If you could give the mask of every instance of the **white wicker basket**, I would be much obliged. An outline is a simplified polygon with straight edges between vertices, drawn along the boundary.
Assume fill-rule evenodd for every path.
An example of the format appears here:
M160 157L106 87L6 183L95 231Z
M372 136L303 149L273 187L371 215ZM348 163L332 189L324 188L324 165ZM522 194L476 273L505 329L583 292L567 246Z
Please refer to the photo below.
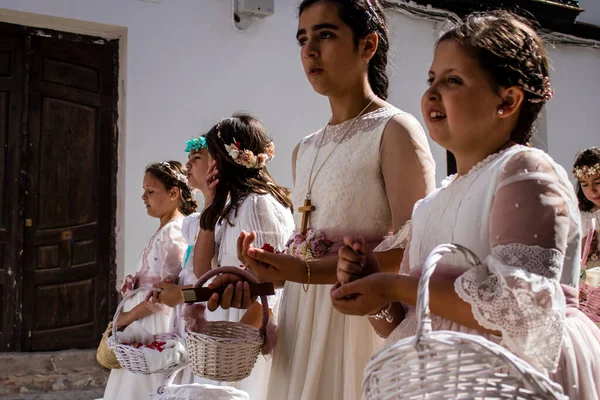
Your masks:
M195 332L187 331L186 340L192 370L196 376L222 382L233 382L242 380L250 375L265 340L267 323L269 318L268 307L262 307L262 325L259 330L255 327L237 322L223 321L207 321L204 325L202 332ZM207 272L195 283L194 287L201 287L212 277L222 273L230 273L235 274L251 282L258 283L256 277L238 267L220 267ZM268 304L266 296L261 296L262 305Z
M445 253L462 253L473 266L481 263L470 250L458 245L447 244L436 247L426 259L419 284L417 304L417 331L416 336L403 339L392 345L383 349L372 357L363 375L363 399L369 400L412 399L532 399L538 400L559 399L567 399L560 386L506 349L480 336L451 331L432 331L431 321L429 313L429 281L437 263Z
M182 364L170 374L163 385L157 388L156 392L152 396L152 400L226 400L251 400L247 393L237 389L223 386L218 386L206 384L187 384L179 385L174 383L175 378L178 373L190 366L187 364Z
M108 347L112 349L121 366L133 373L137 373L147 375L155 373L166 372L171 371L179 365L174 363L162 369L155 371L150 371L143 348L138 349L132 346L119 343L116 342L117 334L117 319L123 309L125 302L140 291L145 291L153 289L151 288L139 288L130 291L123 299L118 306L113 318L112 334L107 341ZM182 340L179 336L173 333L161 333L154 335L154 340L158 341L177 340Z

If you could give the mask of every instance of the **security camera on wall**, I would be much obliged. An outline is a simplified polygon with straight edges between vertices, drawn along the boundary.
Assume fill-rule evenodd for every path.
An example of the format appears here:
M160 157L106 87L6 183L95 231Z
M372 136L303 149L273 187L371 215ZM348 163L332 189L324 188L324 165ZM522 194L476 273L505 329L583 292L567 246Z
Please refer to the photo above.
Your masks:
M250 24L251 20L255 17L263 18L272 15L274 12L274 0L232 0L233 4L233 23L236 28L241 31L247 28Z

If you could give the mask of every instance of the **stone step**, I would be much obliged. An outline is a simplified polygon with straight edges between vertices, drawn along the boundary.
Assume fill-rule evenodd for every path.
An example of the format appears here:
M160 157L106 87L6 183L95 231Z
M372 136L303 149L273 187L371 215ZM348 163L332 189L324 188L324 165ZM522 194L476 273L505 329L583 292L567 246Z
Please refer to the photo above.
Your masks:
M104 389L102 388L98 388L94 389L86 390L69 391L39 392L24 394L12 394L5 396L0 396L0 400L102 400Z
M63 393L85 390L104 388L110 371L99 365L95 359L96 349L92 350L72 350L53 352L21 353L0 353L0 398L3 399L7 396L22 394L32 395L38 393L63 391Z

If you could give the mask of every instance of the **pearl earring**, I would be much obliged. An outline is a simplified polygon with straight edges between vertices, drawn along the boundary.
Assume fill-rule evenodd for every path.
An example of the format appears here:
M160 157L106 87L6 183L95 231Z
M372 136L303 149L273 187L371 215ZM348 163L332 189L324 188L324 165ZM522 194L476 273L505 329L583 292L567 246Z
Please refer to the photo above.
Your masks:
M498 112L499 115L503 115L504 111L503 109L499 109Z

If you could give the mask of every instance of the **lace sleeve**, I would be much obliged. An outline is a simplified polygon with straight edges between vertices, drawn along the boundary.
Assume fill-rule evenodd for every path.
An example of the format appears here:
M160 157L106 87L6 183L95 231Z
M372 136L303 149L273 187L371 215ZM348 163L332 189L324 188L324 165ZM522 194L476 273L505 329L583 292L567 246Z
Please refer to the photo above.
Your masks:
M161 279L168 277L177 278L182 268L183 257L187 248L187 244L182 234L181 225L176 223L171 223L170 226L166 226L162 232L158 249L158 256L161 267Z
M498 183L490 215L490 239L491 253L481 266L468 270L455 281L455 288L459 296L471 305L475 319L485 328L501 332L504 345L513 352L536 367L554 371L557 367L563 336L563 323L565 312L565 300L560 284L561 272L564 264L569 234L572 229L573 216L569 204L572 199L562 179L556 172L553 162L542 155L534 152L521 152L506 163Z

